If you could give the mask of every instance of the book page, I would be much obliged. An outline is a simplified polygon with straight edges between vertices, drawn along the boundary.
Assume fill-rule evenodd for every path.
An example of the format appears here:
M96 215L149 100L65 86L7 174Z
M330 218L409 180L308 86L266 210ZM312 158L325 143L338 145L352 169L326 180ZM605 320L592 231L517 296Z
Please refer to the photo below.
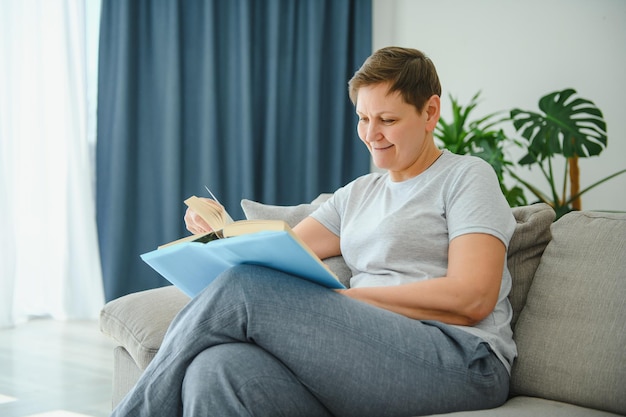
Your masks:
M263 231L277 231L290 230L290 229L287 223L281 220L240 220L226 225L222 230L223 237L231 237Z

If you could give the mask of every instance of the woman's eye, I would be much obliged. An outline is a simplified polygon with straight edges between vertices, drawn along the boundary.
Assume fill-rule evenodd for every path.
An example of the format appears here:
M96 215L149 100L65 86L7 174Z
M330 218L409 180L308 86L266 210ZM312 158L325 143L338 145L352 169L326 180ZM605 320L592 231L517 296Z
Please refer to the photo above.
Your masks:
M396 120L390 119L381 119L381 122L385 124L391 124Z

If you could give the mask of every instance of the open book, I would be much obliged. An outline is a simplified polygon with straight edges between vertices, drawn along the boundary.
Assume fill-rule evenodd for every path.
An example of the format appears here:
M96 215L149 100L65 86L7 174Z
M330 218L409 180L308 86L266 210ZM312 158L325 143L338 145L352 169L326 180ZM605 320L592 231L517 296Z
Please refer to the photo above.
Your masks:
M278 220L244 220L228 223L229 216L219 204L192 196L184 202L206 221L215 231L206 234L189 236L161 246L155 250L141 255L142 260L192 298L212 282L218 275L233 266L241 264L254 264L279 270L330 288L345 288L334 274L292 230L286 222Z
M244 220L233 222L231 218L221 205L214 200L206 199L202 200L194 195L184 201L186 205L196 212L199 216L209 224L213 231L208 233L188 236L159 246L159 249L176 244L194 241L204 243L222 238L229 237L258 232L266 230L284 230L283 222L279 222L267 220Z

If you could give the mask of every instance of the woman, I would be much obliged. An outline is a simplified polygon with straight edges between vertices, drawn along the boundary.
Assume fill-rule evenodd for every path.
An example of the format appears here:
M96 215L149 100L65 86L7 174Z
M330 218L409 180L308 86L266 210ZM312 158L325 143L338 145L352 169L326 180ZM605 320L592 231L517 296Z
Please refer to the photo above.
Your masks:
M439 118L441 88L433 63L418 50L390 47L375 52L352 78L348 86L359 117L358 134L370 151L375 165L387 171L363 176L335 192L332 198L293 229L321 258L342 254L353 272L350 289L333 291L270 269L253 266L233 267L189 303L173 322L159 352L131 393L115 411L113 415L164 416L413 416L499 406L507 399L510 367L516 353L510 327L511 309L506 297L512 283L505 264L507 246L516 225L491 167L480 159L439 151L432 135ZM185 217L188 229L195 233L208 232L208 226L189 210Z

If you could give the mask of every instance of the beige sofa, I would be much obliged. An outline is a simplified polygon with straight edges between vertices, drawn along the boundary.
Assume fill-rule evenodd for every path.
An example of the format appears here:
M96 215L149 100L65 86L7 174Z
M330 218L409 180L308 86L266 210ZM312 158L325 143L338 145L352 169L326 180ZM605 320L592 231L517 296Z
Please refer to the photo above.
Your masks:
M538 204L513 209L518 224L509 248L508 265L513 277L513 287L509 297L514 310L513 326L519 354L513 366L509 400L498 409L447 414L451 416L529 416L574 417L626 415L626 215L594 212L573 212L553 223L554 213L548 205ZM117 404L133 385L156 353L170 321L189 299L174 287L165 287L131 294L109 302L101 312L101 330L120 345L114 349L114 368L113 405ZM292 225L312 211L319 200L312 203L289 207L269 206L245 200L241 203L248 218L282 218ZM327 262L346 283L350 273L341 258L333 258Z

